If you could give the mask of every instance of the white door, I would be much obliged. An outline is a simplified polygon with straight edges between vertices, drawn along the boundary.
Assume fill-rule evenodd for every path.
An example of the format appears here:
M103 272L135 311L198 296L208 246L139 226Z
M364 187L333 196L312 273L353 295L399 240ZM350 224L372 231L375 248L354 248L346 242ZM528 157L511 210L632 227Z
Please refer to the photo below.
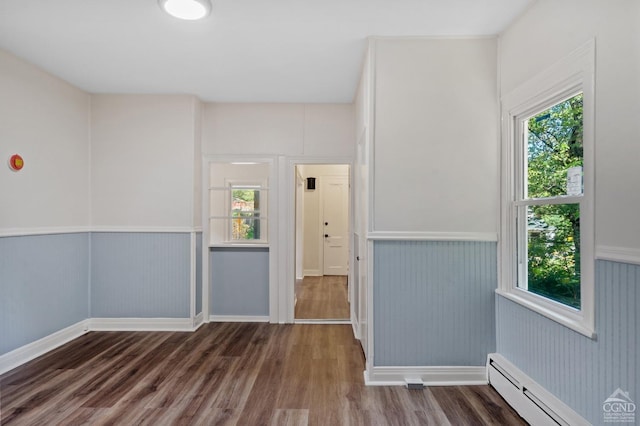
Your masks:
M346 177L323 177L320 182L321 188L323 207L323 220L324 258L323 275L348 275L348 269L349 243L348 232L348 220L349 214L348 210L349 200L349 179Z

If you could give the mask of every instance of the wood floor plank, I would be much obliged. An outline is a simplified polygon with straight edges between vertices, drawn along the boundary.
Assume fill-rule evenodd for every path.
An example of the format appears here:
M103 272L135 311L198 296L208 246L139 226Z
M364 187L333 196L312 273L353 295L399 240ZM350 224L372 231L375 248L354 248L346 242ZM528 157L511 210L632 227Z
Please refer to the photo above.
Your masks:
M366 387L363 382L364 358L358 341L354 339L350 325L294 325L209 323L193 333L143 332L93 332L1 376L0 381L0 425L282 425L514 425L525 424L490 386L436 387L410 391L403 387Z
M302 281L296 284L296 302L294 316L297 319L349 319L350 315L350 309L348 301L347 288L347 276L323 276L311 277L304 277Z
M199 418L195 419L193 424L199 426L233 426L239 424L240 411L231 409L211 408L202 412ZM149 423L149 426L153 426L153 423Z
M270 422L270 426L304 426L308 425L309 421L309 413L307 409L279 409L275 410Z
M483 420L487 424L498 425L513 424L517 423L519 417L511 410L504 409L504 401L496 392L487 392L484 386L468 386L466 387L459 387L461 394L469 403Z
M171 334L157 334L155 339L148 341L144 350L138 354L127 357L126 364L118 374L114 375L113 379L107 384L102 393L90 399L83 404L84 407L110 407L124 397L128 391L151 371L157 364L163 360L167 353L171 353L176 347L175 342L172 342L170 338Z

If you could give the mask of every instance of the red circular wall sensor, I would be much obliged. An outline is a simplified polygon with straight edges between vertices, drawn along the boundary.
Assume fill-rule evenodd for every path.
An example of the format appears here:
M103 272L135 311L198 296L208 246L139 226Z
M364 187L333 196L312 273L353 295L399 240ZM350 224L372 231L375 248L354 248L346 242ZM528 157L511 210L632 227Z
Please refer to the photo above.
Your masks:
M22 157L17 154L15 154L10 157L9 164L11 169L15 171L18 171L22 169L24 165L24 161Z

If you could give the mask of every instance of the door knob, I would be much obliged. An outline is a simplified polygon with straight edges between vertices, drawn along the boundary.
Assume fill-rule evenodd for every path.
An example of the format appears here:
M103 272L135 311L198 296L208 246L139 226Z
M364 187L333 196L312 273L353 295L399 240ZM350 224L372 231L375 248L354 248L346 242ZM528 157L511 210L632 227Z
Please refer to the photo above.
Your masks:
M325 222L324 225L327 226L328 226L328 222Z
M324 237L327 238L330 236L327 234L325 234Z

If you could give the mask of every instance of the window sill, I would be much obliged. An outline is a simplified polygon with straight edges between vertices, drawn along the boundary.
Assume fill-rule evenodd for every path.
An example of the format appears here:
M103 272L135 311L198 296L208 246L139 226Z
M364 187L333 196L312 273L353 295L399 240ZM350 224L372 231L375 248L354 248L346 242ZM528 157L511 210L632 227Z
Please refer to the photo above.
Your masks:
M581 315L570 311L559 306L554 306L556 303L536 295L520 290L507 291L502 289L495 289L497 294L537 313L541 315L589 338L595 340L597 336L593 327L584 320Z

